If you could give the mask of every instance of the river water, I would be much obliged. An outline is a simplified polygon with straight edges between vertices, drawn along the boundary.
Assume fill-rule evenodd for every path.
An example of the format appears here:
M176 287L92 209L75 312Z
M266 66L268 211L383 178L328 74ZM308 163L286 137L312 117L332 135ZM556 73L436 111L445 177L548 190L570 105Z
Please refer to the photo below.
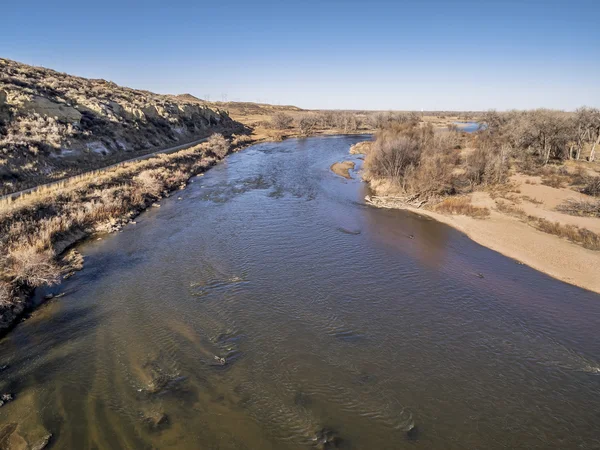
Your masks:
M367 137L335 136L256 145L234 155L146 213L119 233L80 245L86 268L53 290L66 295L46 304L0 342L1 392L15 393L15 400L0 409L0 446L21 438L31 444L52 433L51 448L68 449L404 449L497 449L506 448L600 449L600 296L555 280L482 247L447 226L405 212L370 208L362 202L367 190L362 182L338 177L328 170L332 163L350 158L360 166L360 157L347 155L350 145Z

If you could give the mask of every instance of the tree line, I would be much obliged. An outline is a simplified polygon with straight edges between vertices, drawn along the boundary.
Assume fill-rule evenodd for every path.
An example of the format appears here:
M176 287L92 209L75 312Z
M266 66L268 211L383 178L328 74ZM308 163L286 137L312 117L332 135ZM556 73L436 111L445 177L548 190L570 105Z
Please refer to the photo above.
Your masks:
M582 159L582 153L586 148L590 149L588 160L594 162L600 142L600 110L596 108L582 107L571 113L547 109L539 109L527 111L517 111L501 112L491 111L484 113L480 119L482 135L500 143L508 144L512 149L525 152L537 158L540 163L547 164L553 159L557 160Z

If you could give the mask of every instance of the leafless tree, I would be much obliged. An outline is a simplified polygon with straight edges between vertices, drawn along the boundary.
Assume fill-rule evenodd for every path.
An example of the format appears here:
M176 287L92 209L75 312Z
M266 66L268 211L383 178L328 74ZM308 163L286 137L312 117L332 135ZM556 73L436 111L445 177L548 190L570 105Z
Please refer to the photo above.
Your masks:
M320 121L318 115L311 114L302 117L298 122L298 126L301 134L305 136L310 135L317 128Z
M600 109L583 107L576 110L574 118L577 140L577 146L576 159L580 158L581 151L585 145L592 145L589 160L594 162L596 149L600 143Z
M288 114L281 112L279 112L274 114L271 118L271 124L275 129L284 130L290 128L293 122L293 118Z

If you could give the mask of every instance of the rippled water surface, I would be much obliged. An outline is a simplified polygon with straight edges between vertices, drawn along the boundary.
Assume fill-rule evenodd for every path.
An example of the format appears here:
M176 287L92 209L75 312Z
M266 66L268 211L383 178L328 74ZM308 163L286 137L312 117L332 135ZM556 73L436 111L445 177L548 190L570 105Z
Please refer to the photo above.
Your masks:
M329 172L329 165L344 158L362 162L347 153L350 145L366 137L326 137L257 145L231 157L143 215L121 233L81 245L86 268L54 290L66 295L47 304L0 342L0 366L9 365L0 374L0 392L14 392L15 400L0 409L0 447L19 437L32 446L51 433L53 448L65 449L335 449L490 449L511 448L600 449L600 296L563 284L476 244L449 227L400 211L378 210L364 205L365 186L357 180L346 180Z

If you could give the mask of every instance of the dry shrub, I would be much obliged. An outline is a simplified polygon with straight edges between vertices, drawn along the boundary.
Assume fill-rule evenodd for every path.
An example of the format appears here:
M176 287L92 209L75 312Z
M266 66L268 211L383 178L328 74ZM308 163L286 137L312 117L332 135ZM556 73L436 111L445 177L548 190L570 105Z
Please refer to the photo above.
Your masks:
M27 244L23 244L10 250L3 265L5 274L15 285L25 285L35 287L43 285L56 283L59 279L60 275L60 269L56 264L54 260L54 252L49 249L38 249L35 245Z
M542 218L536 218L533 222L534 227L541 231L561 237L565 238L590 250L600 250L600 236L585 228L581 228L571 225L563 225L558 222L552 222Z
M492 185L504 183L508 179L509 165L509 148L491 140L480 140L476 149L467 156L464 165L465 174L470 183L474 186L483 184L488 185Z
M12 304L14 300L13 298L11 285L8 283L4 282L0 282L0 307L6 307Z
M164 189L164 184L159 169L154 169L152 170L147 170L142 172L138 175L134 177L134 182L139 188L143 192L153 197L159 197Z
M230 145L228 140L221 134L215 133L209 138L208 143L208 153L209 153L221 159L225 157L229 151Z
M564 225L557 222L552 222L546 219L529 215L525 213L522 209L504 202L497 202L497 209L502 212L515 216L537 229L541 231L567 239L586 248L593 250L600 250L600 236L587 229L571 225Z
M471 204L470 198L466 197L451 197L444 200L435 206L434 211L456 215L464 215L479 219L487 217L491 214L488 208L477 207Z
M463 161L460 154L461 143L464 138L457 132L434 132L432 125L420 126L409 123L395 123L378 132L375 140L371 145L371 150L365 159L365 175L368 180L385 180L406 194L419 196L423 199L471 191L476 185L505 183L509 168L508 155L508 148L483 144Z
M235 147L240 147L246 145L247 145L253 142L253 138L250 136L246 134L243 134L239 135L234 135L232 141L232 145Z
M365 166L370 177L399 179L403 177L406 171L410 166L415 167L419 162L422 150L420 143L416 140L408 136L391 131L380 133L372 146L371 151L365 159Z
M39 151L49 149L57 149L64 145L68 145L70 139L74 137L85 137L85 134L74 127L69 123L62 123L54 117L45 116L35 113L25 113L12 120L0 136L0 148L6 148L13 152L23 148L28 150L33 155L37 155Z
M595 196L600 196L600 177L596 176L597 177L590 177L585 181L585 185L583 189L582 188L582 192L588 195Z
M362 154L366 155L370 152L371 146L374 143L371 141L362 141L351 146L349 152L351 154Z
M533 198L529 196L525 195L521 197L521 199L529 202L535 204L539 205L543 204L543 201L538 200L537 198ZM513 198L515 199L510 199L514 201L518 199L518 197Z
M563 175L557 174L550 174L552 175L542 177L542 184L547 186L559 189L565 187L569 182L569 178Z
M571 215L577 216L600 217L600 201L596 200L591 201L589 200L568 199L560 205L558 205L556 209L561 212Z

